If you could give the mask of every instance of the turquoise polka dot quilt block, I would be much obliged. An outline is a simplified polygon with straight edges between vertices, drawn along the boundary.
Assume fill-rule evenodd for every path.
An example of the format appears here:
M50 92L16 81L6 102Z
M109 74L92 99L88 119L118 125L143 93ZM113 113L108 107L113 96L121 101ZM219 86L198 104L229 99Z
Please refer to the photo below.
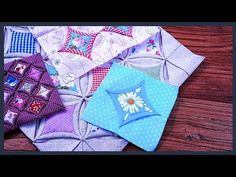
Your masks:
M165 127L167 120L176 100L178 93L178 87L172 86L157 80L140 71L123 66L114 63L107 75L102 82L102 83L89 102L82 116L82 119L101 128L106 129L115 133L132 143L147 151L153 151L158 144Z

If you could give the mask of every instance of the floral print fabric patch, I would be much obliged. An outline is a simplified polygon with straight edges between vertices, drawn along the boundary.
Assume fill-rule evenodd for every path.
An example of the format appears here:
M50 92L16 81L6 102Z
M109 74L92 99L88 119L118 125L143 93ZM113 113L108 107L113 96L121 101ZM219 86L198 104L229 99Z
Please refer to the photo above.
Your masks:
M19 80L17 79L15 79L17 78L11 75L8 75L4 84L6 86L8 86L14 88L19 82Z
M95 39L97 35L98 34L93 34L85 33L68 28L67 40L66 41L64 47L58 52L69 52L81 55L90 59L91 57L91 50Z
M23 74L23 73L27 67L26 65L20 63L19 62L13 70L14 71L18 73Z
M57 70L62 81L67 84L72 81L77 79L81 76L95 68L104 64L116 56L121 52L126 49L136 45L140 43L154 34L159 30L158 27L128 26L62 26L56 29L49 32L47 27L33 27L32 32L36 37L38 33L44 34L37 37L37 40L40 44L47 55L52 64Z
M176 100L178 92L178 87L172 86L159 81L140 71L136 70L114 63L98 89L88 103L81 118L86 121L96 126L113 132L117 134L132 143L147 151L153 151L159 142L167 120Z

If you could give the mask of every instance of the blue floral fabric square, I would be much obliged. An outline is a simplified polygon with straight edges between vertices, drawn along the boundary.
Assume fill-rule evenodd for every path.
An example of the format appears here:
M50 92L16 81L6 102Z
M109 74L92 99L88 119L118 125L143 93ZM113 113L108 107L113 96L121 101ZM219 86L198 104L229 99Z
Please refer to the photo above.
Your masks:
M12 88L15 88L16 86L19 82L20 81L13 76L12 75L8 75L4 84L4 85L8 86Z
M69 43L68 43L66 48L68 49L69 48L73 48L77 50L81 50L80 51L85 53L87 52L87 48L90 41L92 37L90 36L89 36L78 34L74 32L73 33L72 31L71 36Z
M159 142L167 120L176 100L178 93L178 87L172 86L159 81L140 71L133 69L114 63L102 83L89 102L82 115L82 119L92 124L115 133L132 143L147 151L153 151Z

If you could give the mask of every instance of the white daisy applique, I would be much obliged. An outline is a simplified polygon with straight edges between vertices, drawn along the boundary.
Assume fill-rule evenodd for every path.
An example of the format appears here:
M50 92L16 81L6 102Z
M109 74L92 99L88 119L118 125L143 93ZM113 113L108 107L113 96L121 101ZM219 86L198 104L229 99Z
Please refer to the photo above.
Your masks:
M138 93L133 92L129 92L125 94L124 93L119 95L118 98L118 100L120 104L123 109L123 111L131 113L134 113L139 111L139 108L142 108L144 103L143 98L141 98L141 97L136 94Z
M108 93L111 97L115 105L120 117L121 121L121 126L125 125L135 120L147 117L150 116L159 115L161 115L156 112L148 101L146 95L143 84L140 84L142 85L138 87L129 91L121 93L108 92Z

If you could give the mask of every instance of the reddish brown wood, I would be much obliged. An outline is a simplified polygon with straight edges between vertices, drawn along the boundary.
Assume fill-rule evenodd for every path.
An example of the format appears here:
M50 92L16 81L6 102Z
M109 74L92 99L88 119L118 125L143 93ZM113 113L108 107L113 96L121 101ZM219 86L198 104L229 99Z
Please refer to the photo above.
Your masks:
M207 57L204 61L185 83L181 86L179 96L168 121L165 130L156 151L228 151L232 150L232 27L228 26L164 26L163 28L170 33L184 45L195 53ZM32 144L29 139L24 136L19 130L5 137L4 146L4 150L27 150L34 151L37 149ZM130 143L123 151L141 151L143 150L135 146Z

